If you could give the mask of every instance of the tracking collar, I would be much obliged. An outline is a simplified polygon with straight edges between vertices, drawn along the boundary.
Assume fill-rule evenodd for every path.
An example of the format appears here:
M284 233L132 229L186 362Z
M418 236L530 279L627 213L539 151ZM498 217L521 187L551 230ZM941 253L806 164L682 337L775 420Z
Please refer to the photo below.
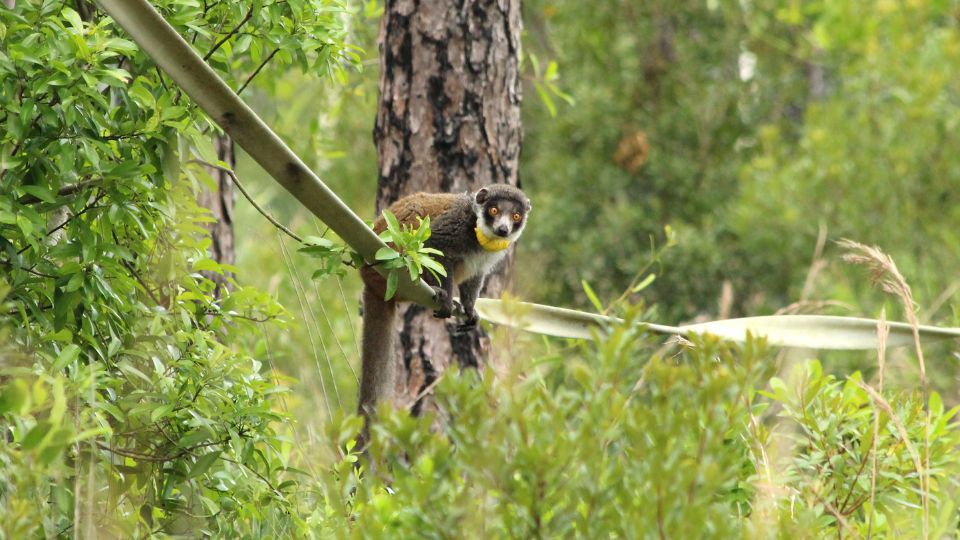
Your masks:
M491 238L484 233L480 227L475 228L476 237L480 245L485 251L494 252L502 251L510 246L510 240L501 238Z

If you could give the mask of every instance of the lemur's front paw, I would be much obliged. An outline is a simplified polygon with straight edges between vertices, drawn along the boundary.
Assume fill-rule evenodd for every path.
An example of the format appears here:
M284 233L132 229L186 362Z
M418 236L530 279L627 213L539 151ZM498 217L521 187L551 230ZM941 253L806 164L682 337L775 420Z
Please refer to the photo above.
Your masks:
M439 310L434 311L434 317L439 318L448 318L452 316L453 312L453 299L447 292L445 289L438 287L434 287L434 299L440 306Z

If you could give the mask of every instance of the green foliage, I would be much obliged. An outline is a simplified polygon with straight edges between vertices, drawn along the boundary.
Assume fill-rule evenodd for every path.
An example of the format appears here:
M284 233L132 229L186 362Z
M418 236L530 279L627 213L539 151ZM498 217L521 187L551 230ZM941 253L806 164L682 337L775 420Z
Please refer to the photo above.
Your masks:
M524 185L538 209L525 235L518 265L542 268L529 282L520 281L526 296L558 305L587 304L580 281L589 281L600 298L610 298L622 292L649 256L650 238L664 244L663 226L672 225L678 245L663 256L656 282L642 294L660 308L667 323L714 309L724 280L742 257L725 221L726 208L736 197L742 160L749 155L753 121L788 96L751 90L757 83L739 78L738 63L750 20L735 3L683 2L614 2L592 3L546 0L524 4L529 35L525 45L532 54L557 61L562 78L556 83L575 100L574 106L560 105L555 118L536 102L524 108L525 140L523 156Z
M886 150L850 113L861 99L840 84L845 61L866 51L856 36L883 28L910 41L952 38L950 16L917 18L941 4L919 2L910 5L911 24L895 23L897 9L864 10L822 2L741 4L716 2L580 2L535 0L524 4L525 50L537 56L540 68L556 62L551 84L576 100L572 105L549 93L549 104L536 96L547 71L525 65L523 183L539 208L518 249L517 292L527 298L560 304L594 302L623 311L638 295L658 301L642 319L675 323L694 315L715 313L723 281L732 282L734 314L778 308L799 298L825 207L843 206L827 220L829 235L871 240L894 253L909 278L920 277L919 296L945 289L943 266L920 267L917 256L951 259L954 243L920 245L899 227L949 235L949 210L913 208L908 195L934 180L910 183L884 167L884 181L863 185L862 167L877 167L855 155L857 167L842 164L848 136L877 153ZM724 345L718 359L698 350L661 349L649 336L630 341L631 364L614 370L603 345L560 350L543 357L498 334L494 350L503 363L481 375L446 373L437 389L442 409L421 420L390 414L375 435L375 452L386 454L374 473L354 471L357 418L327 423L328 453L343 458L315 475L320 490L310 522L322 535L357 537L472 537L533 536L539 514L542 536L658 537L657 488L661 488L666 537L837 537L866 536L871 504L862 500L873 468L858 469L870 452L873 415L880 414L878 478L872 531L879 537L917 537L922 529L916 468L891 416L864 396L856 375L830 375L805 362L774 379L782 363L763 353L745 373L746 353ZM292 134L299 133L308 101L320 111L307 136L290 137L311 150L326 178L358 208L369 205L376 160L369 133L376 92L375 69L350 78L342 92L304 96L310 81L287 80L288 99L276 114ZM943 449L956 447L956 428L931 395L931 537L954 535L957 466ZM886 398L917 452L924 453L922 397L908 390L916 369L905 355L888 368ZM812 298L842 299L869 314L872 298L860 273L831 266L815 278ZM876 37L875 66L888 54L914 74L918 91L934 67L917 68L918 58L901 58L894 37ZM800 143L814 110L825 98L848 106L816 113L825 126L815 150ZM908 135L916 126L886 108L872 120ZM357 25L374 63L376 20ZM691 500L689 483L699 463L725 466L696 482ZM640 133L646 136L647 153L639 145L617 160L619 145ZM805 409L788 405L814 385L818 390ZM753 78L741 79L741 54L756 61ZM282 336L293 364L304 341ZM950 363L946 354L928 354L930 372ZM825 371L845 373L832 354L824 359ZM814 94L817 68L821 68L827 94ZM859 63L861 85L880 78ZM579 387L575 375L583 370L594 386ZM951 115L949 92L939 97L940 109ZM940 153L925 166L947 163L953 156ZM876 369L858 360L870 385ZM703 394L712 376L720 397ZM705 424L706 410L728 425ZM821 36L838 41L826 55ZM828 156L840 171L818 168ZM920 98L912 102L917 110L934 110ZM701 427L709 426L698 460ZM847 511L842 525L830 509ZM334 287L326 304L341 302ZM683 464L666 471L660 460ZM646 430L627 430L625 418ZM583 518L573 501L590 510ZM589 428L606 431L591 438Z
M387 283L385 299L390 300L396 292L401 271L407 270L411 281L418 280L426 268L438 282L440 276L447 276L444 267L432 256L442 256L441 251L423 246L431 235L429 215L425 218L418 218L418 227L402 226L390 210L384 210L383 214L387 228L379 235L383 241L393 246L381 248L375 255L377 260L387 271Z
M922 537L922 522L918 517L921 499L918 489L918 471L928 470L938 490L947 496L934 496L931 514L938 530L929 535L935 539L952 533L956 525L957 509L951 497L956 487L945 481L960 465L954 451L960 440L960 433L953 419L960 407L945 411L939 394L930 395L928 442L923 437L928 424L922 395L899 392L890 400L893 416L875 404L863 385L860 373L856 372L843 381L824 373L819 362L813 361L795 367L789 384L777 377L770 381L770 392L761 392L778 406L778 423L770 429L766 426L757 426L757 440L769 448L777 438L785 455L775 456L769 467L780 470L775 486L780 489L791 489L798 500L805 501L807 507L793 524L781 516L785 533L819 530L824 534L832 534L838 527L834 512L845 517L844 533L866 537L870 519L871 488L874 497L873 534L896 537ZM871 481L874 457L879 474ZM875 417L880 415L879 428L875 435ZM760 479L766 471L757 470Z
M876 401L861 384L873 375L832 376L812 361L776 377L781 363L755 342L741 348L709 339L665 345L634 327L613 327L597 343L542 352L501 334L495 342L503 362L481 374L446 372L437 388L439 409L420 418L383 410L372 441L376 468L355 468L358 417L344 417L336 380L354 382L346 367L328 365L333 387L302 384L291 394L270 360L304 372L308 353L331 360L323 340L343 339L342 358L352 358L350 316L329 317L295 327L271 295L237 283L232 292L220 291L199 272L241 273L208 258L207 214L194 203L195 190L210 182L201 169L181 165L195 156L215 163L208 139L216 130L113 24L81 2L18 1L15 12L0 7L0 418L0 537L72 536L347 537L752 537L921 536L923 519L920 477L930 476L930 537L956 535L957 432L950 395L922 397L901 377ZM945 289L942 269L957 266L950 181L954 174L957 33L947 4L923 2L865 10L837 3L581 2L535 0L525 3L528 97L523 176L540 212L525 235L517 268L524 296L628 309L637 294L657 300L667 320L714 311L722 281L733 283L735 313L778 306L797 299L819 226L889 248L926 303ZM343 42L344 5L324 0L233 2L153 1L234 88L264 111L277 113L282 133L353 202L369 202L375 170L370 134L376 70L348 79L339 69L358 54ZM396 247L379 255L395 276L432 271L435 253L422 252L429 226L406 230L393 223L383 237ZM315 275L338 280L353 257L318 230L303 250ZM865 285L830 266L813 283L816 294L866 304ZM275 245L254 236L241 276L277 273ZM356 281L313 291L351 315ZM278 76L291 65L337 77L342 87L327 89L304 77ZM323 422L312 399L328 404L327 445L308 421ZM373 57L375 25L358 22L356 30ZM305 296L295 268L279 286ZM253 215L238 232L269 226ZM947 355L930 354L932 373Z
M573 105L574 101L572 97L564 92L558 84L560 78L558 70L558 64L554 61L549 61L545 68L541 68L540 61L535 54L527 54L533 74L532 80L538 96L548 111L551 117L555 117L557 113L557 109L553 97L559 98L569 105Z
M234 537L287 536L304 526L290 495L296 478L274 397L286 390L264 370L256 325L267 320L281 328L286 312L266 294L233 281L233 291L219 290L201 271L232 275L238 270L209 259L208 212L196 205L196 191L211 179L183 164L195 155L213 162L210 138L216 129L152 64L114 24L84 1L67 8L62 1L17 2L14 10L0 8L0 225L0 272L5 300L0 307L0 337L11 346L0 351L0 471L0 538L66 535L125 537L182 534ZM317 73L334 73L350 60L350 50L343 42L342 5L332 0L203 3L180 0L154 3L238 91L273 75L260 67L297 65Z
M868 9L848 3L823 1L803 2L580 2L564 0L534 0L525 4L526 52L559 64L559 86L576 101L571 107L558 102L556 118L533 99L525 109L524 184L539 210L525 235L519 268L532 265L545 271L522 285L526 295L548 303L589 305L580 283L585 278L601 299L620 293L647 257L648 239L669 223L676 230L678 246L663 257L657 281L641 295L658 306L667 324L717 314L723 299L732 316L774 311L797 301L833 300L848 303L855 313L875 314L880 302L836 260L831 242L806 284L821 225L830 240L846 237L878 245L893 256L913 284L920 305L942 304L941 293L954 289L954 280L939 269L958 266L954 178L960 169L960 154L944 150L956 146L959 36L952 3L921 1L900 8L880 3ZM725 282L732 294L722 299Z
M318 259L320 267L312 274L312 279L320 279L331 276L342 277L346 275L345 265L357 268L364 263L361 256L344 244L339 244L326 238L317 236L308 236L303 239L304 246L297 251L309 257Z
M387 272L385 300L391 299L396 293L401 273L406 270L411 281L419 280L426 269L438 281L440 276L446 276L446 272L442 264L433 257L442 256L442 252L424 245L431 235L429 216L419 219L418 227L402 226L390 210L384 210L386 229L378 235L389 246L379 249L375 255L377 264L382 266ZM326 238L311 236L304 239L305 247L298 249L301 253L319 260L321 266L311 275L314 280L323 279L331 276L342 277L346 275L345 266L359 268L365 263L360 255L344 244L338 244Z
M744 164L741 200L731 215L731 223L739 230L763 231L743 238L749 252L775 250L797 284L798 270L807 264L816 223L826 225L832 238L846 237L885 248L914 286L914 295L922 305L929 305L953 283L939 269L957 265L959 243L952 225L957 216L954 180L960 168L960 156L945 149L956 145L960 110L950 104L957 96L960 41L951 5L935 2L919 2L904 10L883 8L864 12L845 5L823 1L813 10L777 17L789 28L789 34L809 41L814 48L802 51L802 58L818 67L825 78L819 95L803 108L801 122L792 126L770 122L757 132L758 153ZM863 302L861 292L845 273L831 267L819 284L824 297ZM758 71L762 73L765 63L775 61L760 56Z
M894 416L872 402L857 372L843 381L824 373L816 360L798 364L786 381L773 376L780 367L759 341L738 347L709 338L663 346L636 326L624 325L605 332L595 345L561 349L533 361L516 361L501 371L447 373L437 388L439 412L418 419L382 408L369 453L377 457L374 472L349 474L355 457L345 443L359 428L354 419L330 430L332 440L348 454L325 479L324 492L331 507L321 526L339 535L369 538L426 537L481 538L522 537L817 538L867 534L873 457L877 456L873 533L881 537L920 537L922 517L915 464L896 424L905 426L910 446L924 453L924 404L915 394L885 394ZM960 469L953 451L960 438L953 411L945 411L936 396L931 396L928 447L932 491L931 530L949 533L959 515L951 499L956 489L950 480ZM874 448L874 417L879 413L881 422ZM436 431L435 417L451 418Z

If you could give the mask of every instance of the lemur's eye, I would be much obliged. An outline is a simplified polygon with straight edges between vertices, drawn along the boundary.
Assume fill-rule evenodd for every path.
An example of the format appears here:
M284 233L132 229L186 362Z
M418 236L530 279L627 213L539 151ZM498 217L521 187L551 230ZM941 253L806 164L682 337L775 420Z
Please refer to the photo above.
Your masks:
M512 218L515 223L520 222L522 217L520 213L515 212L514 214L513 212Z
M499 213L499 209L496 207L491 207L488 211L488 213L492 216L497 216Z

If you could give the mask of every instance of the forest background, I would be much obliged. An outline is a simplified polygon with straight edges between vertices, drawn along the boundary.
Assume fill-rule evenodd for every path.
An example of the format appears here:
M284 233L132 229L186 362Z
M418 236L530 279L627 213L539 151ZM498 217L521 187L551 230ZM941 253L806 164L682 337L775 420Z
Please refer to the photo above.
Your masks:
M215 537L380 536L490 537L511 536L956 536L960 433L951 420L960 397L955 343L926 349L926 385L913 350L865 353L779 353L755 343L740 348L710 340L671 346L630 326L613 328L592 346L495 329L495 351L487 373L444 377L435 390L448 426L431 432L432 418L387 417L374 449L391 464L375 476L353 469L359 281L352 273L311 280L317 264L242 199L234 211L237 263L227 268L205 258L204 213L193 201L208 177L189 157L209 160L210 128L104 15L55 2L23 2L0 19L4 138L0 201L0 339L0 427L9 442L0 449L0 532L5 536L188 536L198 530ZM630 319L669 323L781 312L843 314L904 320L914 308L921 322L957 327L958 195L960 124L960 9L955 2L754 2L590 2L532 0L524 3L522 186L536 206L517 253L511 295L533 301L588 310L608 307ZM377 159L371 136L377 94L377 3L241 2L223 8L185 0L154 2L174 24L236 89L274 48L278 51L242 95L320 176L363 217L372 219ZM323 235L326 229L240 153L235 173L256 200L301 235ZM881 247L910 284L914 305L875 288L867 272L841 261L840 237ZM234 272L241 287L220 299L198 271ZM57 221L63 187L75 181L89 187ZM216 45L253 5L259 8L250 28ZM48 228L75 214L53 242ZM120 54L131 63L105 69Z

